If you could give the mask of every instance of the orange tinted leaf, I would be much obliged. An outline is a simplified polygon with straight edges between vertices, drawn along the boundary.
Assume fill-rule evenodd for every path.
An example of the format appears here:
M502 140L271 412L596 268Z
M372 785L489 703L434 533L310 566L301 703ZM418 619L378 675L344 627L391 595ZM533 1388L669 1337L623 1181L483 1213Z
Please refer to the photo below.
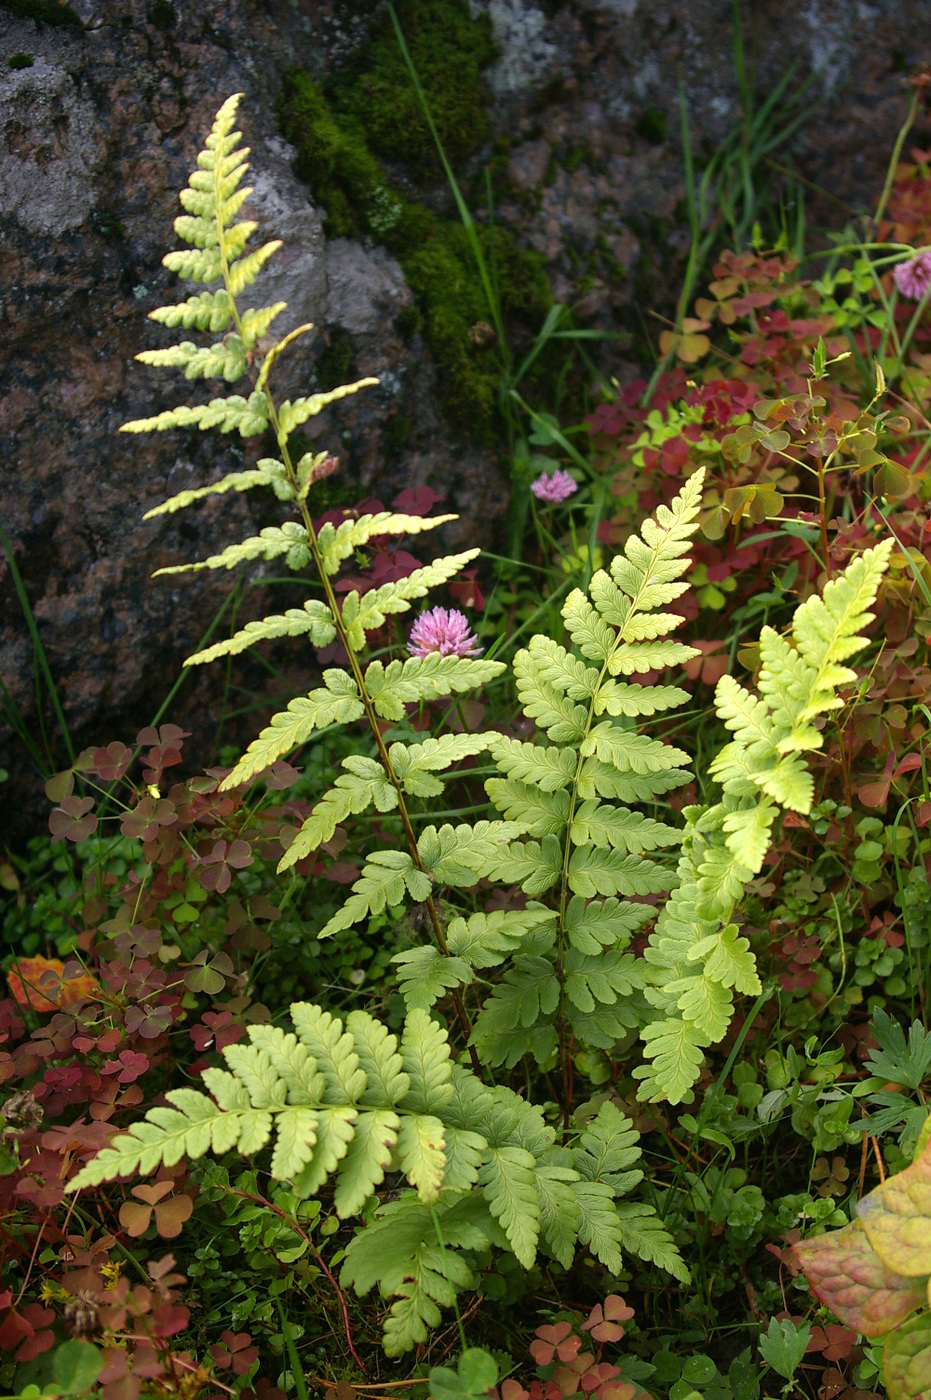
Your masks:
M9 990L19 1005L43 1012L58 1010L95 995L99 988L97 981L82 969L73 974L71 970L77 965L70 962L67 975L65 966L60 959L50 959L38 955L31 958L19 958L7 975Z
M887 461L875 471L873 480L875 489L879 494L887 496L897 496L906 495L911 489L911 479L908 471L893 462Z
M922 1304L924 1291L921 1286L887 1268L873 1248L861 1225L856 1222L839 1231L795 1243L791 1248L807 1277L814 1293L848 1326L868 1337L882 1336L903 1321Z
M159 1204L155 1207L156 1228L159 1235L164 1238L174 1238L180 1234L184 1223L190 1218L193 1210L193 1202L191 1198L185 1195L180 1195Z
M697 362L705 356L711 349L711 342L707 335L694 333L683 335L677 346L677 355L680 361L686 364L692 364Z
M50 777L45 784L45 792L50 801L59 804L66 798L71 796L74 790L74 771L69 768Z
M886 1267L910 1278L917 1277L926 1278L931 1271L931 1143L913 1164L878 1187L858 1204L857 1212L870 1243Z

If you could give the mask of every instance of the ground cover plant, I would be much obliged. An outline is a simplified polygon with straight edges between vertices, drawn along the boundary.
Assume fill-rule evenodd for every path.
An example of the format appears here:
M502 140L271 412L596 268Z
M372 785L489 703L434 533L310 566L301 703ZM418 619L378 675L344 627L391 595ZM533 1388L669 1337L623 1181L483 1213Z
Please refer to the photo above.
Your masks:
M168 266L194 293L151 317L187 337L139 358L231 389L124 426L128 434L185 429L237 433L251 450L245 467L154 507L169 515L230 491L270 490L283 519L211 557L172 565L170 575L277 560L303 585L302 601L209 644L185 663L203 667L282 637L303 651L308 683L244 751L183 777L188 734L170 722L86 751L49 782L52 878L42 842L4 864L8 997L0 1006L3 1367L10 1394L199 1395L416 1394L542 1400L596 1393L605 1400L929 1395L928 1292L928 793L925 768L931 549L925 519L928 153L897 165L871 239L847 231L821 276L808 276L780 249L721 251L710 293L663 346L683 367L619 394L590 417L591 455L551 417L538 415L528 581L487 587L478 549L429 557L424 548L449 519L428 487L353 509L317 510L315 492L340 466L329 453L294 450L304 424L366 381L280 401L275 367L303 326L274 341L280 306L246 308L245 296L278 243L253 245L235 96L223 104L185 191Z

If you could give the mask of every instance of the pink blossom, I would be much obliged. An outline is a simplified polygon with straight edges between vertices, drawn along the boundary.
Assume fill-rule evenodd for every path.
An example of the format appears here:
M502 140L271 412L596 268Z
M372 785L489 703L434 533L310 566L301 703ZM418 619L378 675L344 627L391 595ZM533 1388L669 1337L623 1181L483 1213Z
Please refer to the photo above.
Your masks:
M478 645L476 636L470 632L468 620L461 611L437 606L421 614L412 627L409 635L408 649L411 654L421 657L434 653L464 657L480 656L482 650Z
M931 253L924 252L907 261L898 263L895 267L893 273L895 283L901 295L915 301L920 301L926 294L931 286Z
M540 500L549 503L561 503L578 490L578 486L575 480L567 471L556 468L550 476L543 472L531 485L531 491Z

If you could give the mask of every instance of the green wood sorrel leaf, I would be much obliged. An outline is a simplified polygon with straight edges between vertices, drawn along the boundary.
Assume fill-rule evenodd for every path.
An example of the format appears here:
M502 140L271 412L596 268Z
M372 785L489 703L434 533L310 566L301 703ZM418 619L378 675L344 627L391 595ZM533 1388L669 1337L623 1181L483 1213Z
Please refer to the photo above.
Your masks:
M103 1366L103 1355L97 1347L84 1340L72 1339L59 1346L52 1359L52 1370L55 1382L66 1395L78 1395L90 1390L94 1385Z
M884 1335L900 1324L923 1303L925 1292L923 1284L894 1272L886 1266L873 1248L862 1226L857 1222L838 1231L796 1243L792 1248L819 1300L828 1306L844 1324L870 1338Z
M434 1400L482 1400L498 1380L498 1367L493 1357L483 1348L466 1348L459 1359L456 1372L449 1367L438 1366L430 1369L430 1393Z
M790 1318L779 1320L771 1318L767 1333L760 1337L759 1348L763 1359L785 1380L790 1381L801 1363L811 1336L811 1327L807 1322L797 1326Z
M858 1214L871 1245L887 1267L910 1278L926 1278L931 1272L931 1145L927 1145L913 1164L874 1190L857 1205Z
M885 1344L883 1355L883 1366L889 1400L928 1400L931 1395L931 1314L925 1313L906 1323L890 1335Z

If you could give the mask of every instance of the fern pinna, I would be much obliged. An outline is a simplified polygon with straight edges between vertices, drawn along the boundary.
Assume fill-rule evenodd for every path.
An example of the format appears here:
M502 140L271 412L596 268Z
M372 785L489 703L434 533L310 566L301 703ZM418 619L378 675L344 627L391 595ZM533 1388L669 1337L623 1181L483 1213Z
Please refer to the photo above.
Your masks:
M501 663L427 648L404 659L365 659L366 636L462 569L479 551L441 557L399 581L336 597L335 575L373 536L423 533L451 519L378 512L315 529L308 502L313 483L332 468L326 454L291 455L292 433L322 408L374 380L276 404L268 379L277 357L305 326L263 349L281 305L241 312L237 299L279 244L245 251L255 225L234 220L248 194L234 98L223 104L183 199L175 230L189 246L164 260L181 278L221 285L151 314L165 324L224 335L207 347L188 342L140 356L145 362L183 368L187 379L253 377L251 390L124 425L131 432L193 426L275 437L279 454L163 503L148 516L182 510L211 494L269 487L294 517L202 561L161 570L169 574L281 557L290 570L315 569L322 596L256 622L187 659L200 665L271 638L302 635L318 648L339 639L349 660L273 718L221 784L227 789L252 783L321 728L362 722L361 742L282 855L282 873L330 839L342 823L373 808L395 823L400 845L371 852L343 907L311 936L330 937L389 908L423 904L431 941L393 957L408 1014L400 1040L362 1010L341 1022L316 1005L293 1006L293 1029L251 1026L249 1045L225 1048L227 1068L204 1071L206 1090L179 1089L88 1165L72 1185L77 1188L212 1152L260 1153L273 1137L270 1172L304 1194L330 1189L339 1216L358 1214L390 1172L411 1188L378 1209L347 1248L342 1278L362 1294L376 1286L391 1302L385 1345L394 1355L422 1340L458 1290L472 1286L490 1247L509 1251L527 1268L541 1251L567 1268L579 1242L617 1273L624 1250L686 1279L686 1268L651 1205L622 1199L639 1181L637 1133L610 1099L585 1123L574 1118L572 1069L579 1052L611 1055L642 1036L641 1098L677 1103L689 1097L706 1049L726 1035L736 995L759 992L759 975L735 917L747 882L760 870L780 808L808 811L814 790L801 755L822 743L815 721L835 709L889 553L887 543L869 551L796 612L791 638L764 628L757 695L725 676L717 687L716 712L734 736L711 765L721 800L686 810L684 830L663 819L665 796L690 779L686 753L639 730L644 720L683 705L687 691L647 680L696 654L670 637L682 618L664 609L682 595L701 498L701 472L562 607L566 643L538 634L513 660L513 674L522 710L539 732L534 741L500 732L422 736L404 727L408 707L482 686L506 669ZM485 788L495 815L468 824L424 823L451 767L488 750L496 768ZM529 1059L562 1079L558 1120L482 1075ZM468 893L484 878L521 890L501 908L479 910ZM656 918L641 957L630 944Z

